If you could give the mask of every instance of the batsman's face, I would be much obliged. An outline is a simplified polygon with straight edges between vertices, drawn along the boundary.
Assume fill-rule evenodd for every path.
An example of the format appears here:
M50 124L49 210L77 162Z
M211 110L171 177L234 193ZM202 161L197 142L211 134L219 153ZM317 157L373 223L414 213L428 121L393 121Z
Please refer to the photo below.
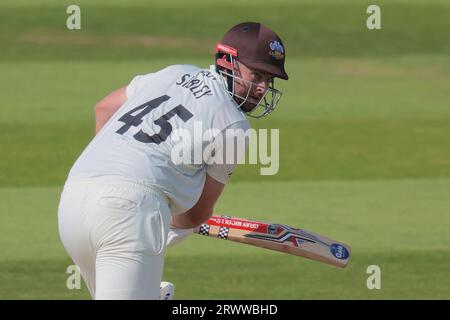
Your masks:
M237 98L239 103L245 99L238 98L241 97L247 97L248 93L248 98L241 107L245 112L249 112L253 110L257 105L266 92L272 80L272 75L247 67L242 62L236 61L234 66L235 68L234 72L237 77L242 78L240 79L234 78L235 93L238 97Z

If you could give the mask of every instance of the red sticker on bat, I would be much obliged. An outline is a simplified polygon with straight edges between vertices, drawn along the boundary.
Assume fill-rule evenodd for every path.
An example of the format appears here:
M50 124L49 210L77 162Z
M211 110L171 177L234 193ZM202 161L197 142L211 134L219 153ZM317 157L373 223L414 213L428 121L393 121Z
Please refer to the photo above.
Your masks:
M223 217L213 216L208 220L207 224L214 226L225 226L232 229L236 229L256 232L267 233L267 229L268 225L264 223L260 223L243 219L229 218Z

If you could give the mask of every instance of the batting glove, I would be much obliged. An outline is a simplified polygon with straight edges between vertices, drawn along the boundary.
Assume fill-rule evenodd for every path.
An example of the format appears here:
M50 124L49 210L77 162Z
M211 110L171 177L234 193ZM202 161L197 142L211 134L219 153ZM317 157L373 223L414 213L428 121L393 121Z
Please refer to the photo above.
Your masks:
M187 229L176 228L170 227L166 244L167 248L168 247L175 245L185 240L189 236L193 233L193 228Z

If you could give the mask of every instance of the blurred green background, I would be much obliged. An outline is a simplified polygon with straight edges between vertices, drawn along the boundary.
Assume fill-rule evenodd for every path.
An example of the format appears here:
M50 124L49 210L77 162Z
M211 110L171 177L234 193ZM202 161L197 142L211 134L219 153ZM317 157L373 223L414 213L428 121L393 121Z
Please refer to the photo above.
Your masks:
M94 126L93 105L109 92L128 83L135 75L149 73L171 64L188 63L206 67L213 63L214 45L231 26L243 21L260 21L278 32L285 44L289 81L277 81L284 94L279 108L266 119L251 121L255 128L280 128L280 170L276 176L260 176L258 165L245 165L238 168L217 207L217 213L276 222L307 229L346 242L352 246L353 256L347 269L339 269L310 260L229 242L193 236L184 243L167 251L164 279L176 283L176 299L450 299L450 241L450 2L409 0L376 1L381 8L382 30L367 30L366 25L368 1L255 1L153 1L85 0L76 2L81 8L81 30L66 30L66 8L72 1L48 0L1 0L0 9L0 299L89 299L88 290L67 290L65 269L72 263L61 244L57 231L57 207L62 186L72 164L93 136ZM369 290L366 285L368 265L378 265L381 269L381 290Z

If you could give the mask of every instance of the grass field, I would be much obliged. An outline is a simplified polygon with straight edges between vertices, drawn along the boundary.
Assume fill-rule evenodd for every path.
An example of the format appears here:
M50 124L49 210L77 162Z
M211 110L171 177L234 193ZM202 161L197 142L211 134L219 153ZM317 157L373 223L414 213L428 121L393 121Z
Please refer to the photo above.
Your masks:
M67 1L43 0L36 2L4 0L0 5L0 149L0 299L88 299L84 284L81 290L69 290L65 287L67 267L72 263L58 239L56 214L60 191L73 162L93 135L93 104L108 92L129 82L134 75L151 72L170 64L185 63L207 66L213 61L210 54L215 43L225 30L241 20L260 20L278 31L286 43L289 82L277 82L284 93L279 109L266 119L251 122L257 128L280 128L280 172L274 176L259 176L259 166L249 165L238 168L217 207L217 212L298 226L349 243L354 251L348 268L343 270L300 258L233 243L193 236L184 243L167 251L164 279L175 282L177 299L450 299L450 283L446 280L450 269L450 57L450 4L446 1L379 1L382 11L382 30L370 31L365 28L367 1L284 1L277 5L269 1L230 1L226 3L196 0L188 5L181 1L135 1L133 6L123 6L120 1L78 1L82 10L82 31L67 31L65 27ZM382 290L369 290L366 286L368 265L377 265L381 267Z

